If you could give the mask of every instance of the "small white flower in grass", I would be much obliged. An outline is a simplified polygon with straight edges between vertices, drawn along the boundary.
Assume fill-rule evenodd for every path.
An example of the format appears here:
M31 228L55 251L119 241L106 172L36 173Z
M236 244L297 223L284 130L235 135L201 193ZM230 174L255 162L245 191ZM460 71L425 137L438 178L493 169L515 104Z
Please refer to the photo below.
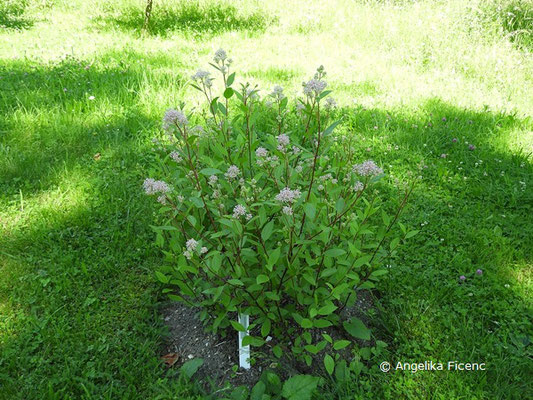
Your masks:
M178 202L181 203L184 201L184 196L180 195L178 195L177 198Z
M239 204L235 206L233 210L233 216L234 218L238 218L247 214L246 208L242 205Z
M300 189L296 189L292 190L291 189L287 187L283 189L282 189L275 199L283 203L292 203L296 201L301 195Z
M167 203L167 198L165 194L158 196L157 201L163 205L166 205Z
M335 178L331 179L331 181L332 184L337 184L338 182L339 181Z
M225 177L230 180L236 179L239 176L240 172L239 168L235 165L231 165L228 169L226 173L225 172Z
M200 252L202 254L204 254L208 252L208 251L207 247L203 246L205 247L201 247Z
M383 173L383 170L375 164L375 162L371 160L368 160L364 162L363 163L354 165L352 171L357 174L361 176L374 176L379 175Z
M303 170L303 166L300 164L295 167L295 171L298 173L301 173Z
M252 215L251 213L247 213L246 215L246 219L248 222L251 218L252 220Z
M291 206L284 206L282 210L283 214L288 215L293 215L293 210Z
M88 99L92 101L93 100L95 100L95 96L89 96L89 98Z
M189 260L192 258L193 253L191 251L185 250L187 251L184 251L183 255Z
M317 188L318 190L319 191L323 191L324 189L324 187L321 183L320 186L319 184Z
M177 163L179 163L183 160L179 153L175 151L174 151L170 153L170 157Z
M293 146L292 149L292 151L294 155L299 155L297 154L301 153L301 149L299 147L295 146Z

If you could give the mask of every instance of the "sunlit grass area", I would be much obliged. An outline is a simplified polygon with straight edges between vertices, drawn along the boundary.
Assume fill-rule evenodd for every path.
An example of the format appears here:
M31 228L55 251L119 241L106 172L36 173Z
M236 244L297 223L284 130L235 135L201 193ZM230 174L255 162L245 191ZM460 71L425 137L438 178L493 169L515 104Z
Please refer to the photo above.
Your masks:
M301 91L301 82L323 63L346 130L360 142L358 158L373 158L393 177L403 178L410 172L424 176L403 218L405 224L422 232L391 261L390 273L375 293L373 334L388 346L381 352L362 351L363 368L355 381L346 387L328 383L320 396L342 398L524 399L531 395L531 306L533 234L532 123L533 64L531 60L531 1L504 1L503 15L494 1L246 1L242 0L154 1L153 20L148 32L141 32L144 1L29 0L0 6L0 329L0 399L201 398L197 388L176 378L162 367L158 358L165 334L158 307L165 300L152 276L161 259L150 226L154 218L151 205L140 189L152 156L151 139L160 132L163 110L185 100L191 109L199 99L188 83L191 73L208 62L219 46L227 50L241 74L236 81L258 83L266 95L275 83L284 86L291 100ZM382 360L413 362L457 360L488 363L483 373L381 373L377 367ZM509 18L507 5L520 8ZM460 274L468 277L464 285L457 284Z

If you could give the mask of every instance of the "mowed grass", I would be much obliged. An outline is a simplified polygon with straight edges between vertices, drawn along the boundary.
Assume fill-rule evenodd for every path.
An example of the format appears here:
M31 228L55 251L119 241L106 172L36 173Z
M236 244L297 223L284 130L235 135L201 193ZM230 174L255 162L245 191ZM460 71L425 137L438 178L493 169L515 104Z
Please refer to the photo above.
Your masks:
M326 384L320 396L339 398L523 399L531 395L531 272L533 245L533 186L531 98L533 65L529 54L481 13L487 2L336 1L330 2L235 1L155 2L152 34L141 34L137 27L142 2L31 1L23 16L1 16L7 27L0 36L0 399L201 398L192 384L176 379L157 360L165 335L158 307L163 298L152 275L161 258L149 226L154 220L151 203L142 193L141 185L152 159L151 138L159 133L163 110L185 100L193 108L197 95L186 84L193 70L204 66L215 49L223 46L233 58L241 79L259 83L266 92L277 83L296 96L302 83L320 63L327 67L329 85L338 101L345 129L358 138L360 149L357 159L374 158L393 179L405 179L409 172L423 177L402 220L420 232L391 262L390 272L377 291L373 330L375 338L388 344L384 350L361 351L365 367L349 385ZM380 373L378 366L383 360L409 362L486 362L486 372L453 371ZM468 277L462 285L457 282L460 275Z

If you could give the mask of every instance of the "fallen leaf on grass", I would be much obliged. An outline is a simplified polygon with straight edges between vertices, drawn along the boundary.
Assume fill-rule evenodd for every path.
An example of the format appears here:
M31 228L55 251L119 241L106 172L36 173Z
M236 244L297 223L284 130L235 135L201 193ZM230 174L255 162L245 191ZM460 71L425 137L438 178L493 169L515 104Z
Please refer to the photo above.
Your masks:
M95 161L99 161L101 157L101 154L100 153L96 153L93 157L93 158Z
M168 368L172 367L176 363L179 358L179 355L176 353L169 353L161 357L161 361L162 359Z

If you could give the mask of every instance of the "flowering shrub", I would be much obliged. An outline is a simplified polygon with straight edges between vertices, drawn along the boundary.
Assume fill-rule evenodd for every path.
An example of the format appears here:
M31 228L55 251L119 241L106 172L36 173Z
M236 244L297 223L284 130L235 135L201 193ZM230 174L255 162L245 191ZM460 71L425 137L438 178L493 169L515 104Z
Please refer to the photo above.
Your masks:
M341 321L340 311L355 300L355 289L371 288L386 270L380 268L384 259L394 251L402 239L413 235L400 224L402 235L393 238L393 228L412 188L407 190L395 215L379 214L380 200L372 187L384 172L373 160L357 161L351 137L333 134L340 121L331 121L335 104L326 88L324 67L320 67L313 78L303 84L303 95L292 109L282 87L276 86L264 99L259 98L259 88L246 84L234 89L235 73L231 71L231 61L223 50L217 50L212 65L222 78L221 96L215 95L215 82L210 72L200 70L192 77L194 86L206 101L206 109L190 114L184 108L167 110L163 119L163 127L168 139L158 175L164 176L165 181L149 178L143 183L146 194L157 196L167 223L156 228L159 244L165 248L166 264L157 274L172 298L199 307L203 318L214 331L227 328L244 329L235 319L235 312L250 314L252 325L243 345L262 346L267 342L276 357L295 356L310 365L315 355L323 351L326 370L332 372L338 351L352 345L348 340L333 340L329 334L316 334L325 328L343 326L352 336L368 339L368 332L359 320Z

